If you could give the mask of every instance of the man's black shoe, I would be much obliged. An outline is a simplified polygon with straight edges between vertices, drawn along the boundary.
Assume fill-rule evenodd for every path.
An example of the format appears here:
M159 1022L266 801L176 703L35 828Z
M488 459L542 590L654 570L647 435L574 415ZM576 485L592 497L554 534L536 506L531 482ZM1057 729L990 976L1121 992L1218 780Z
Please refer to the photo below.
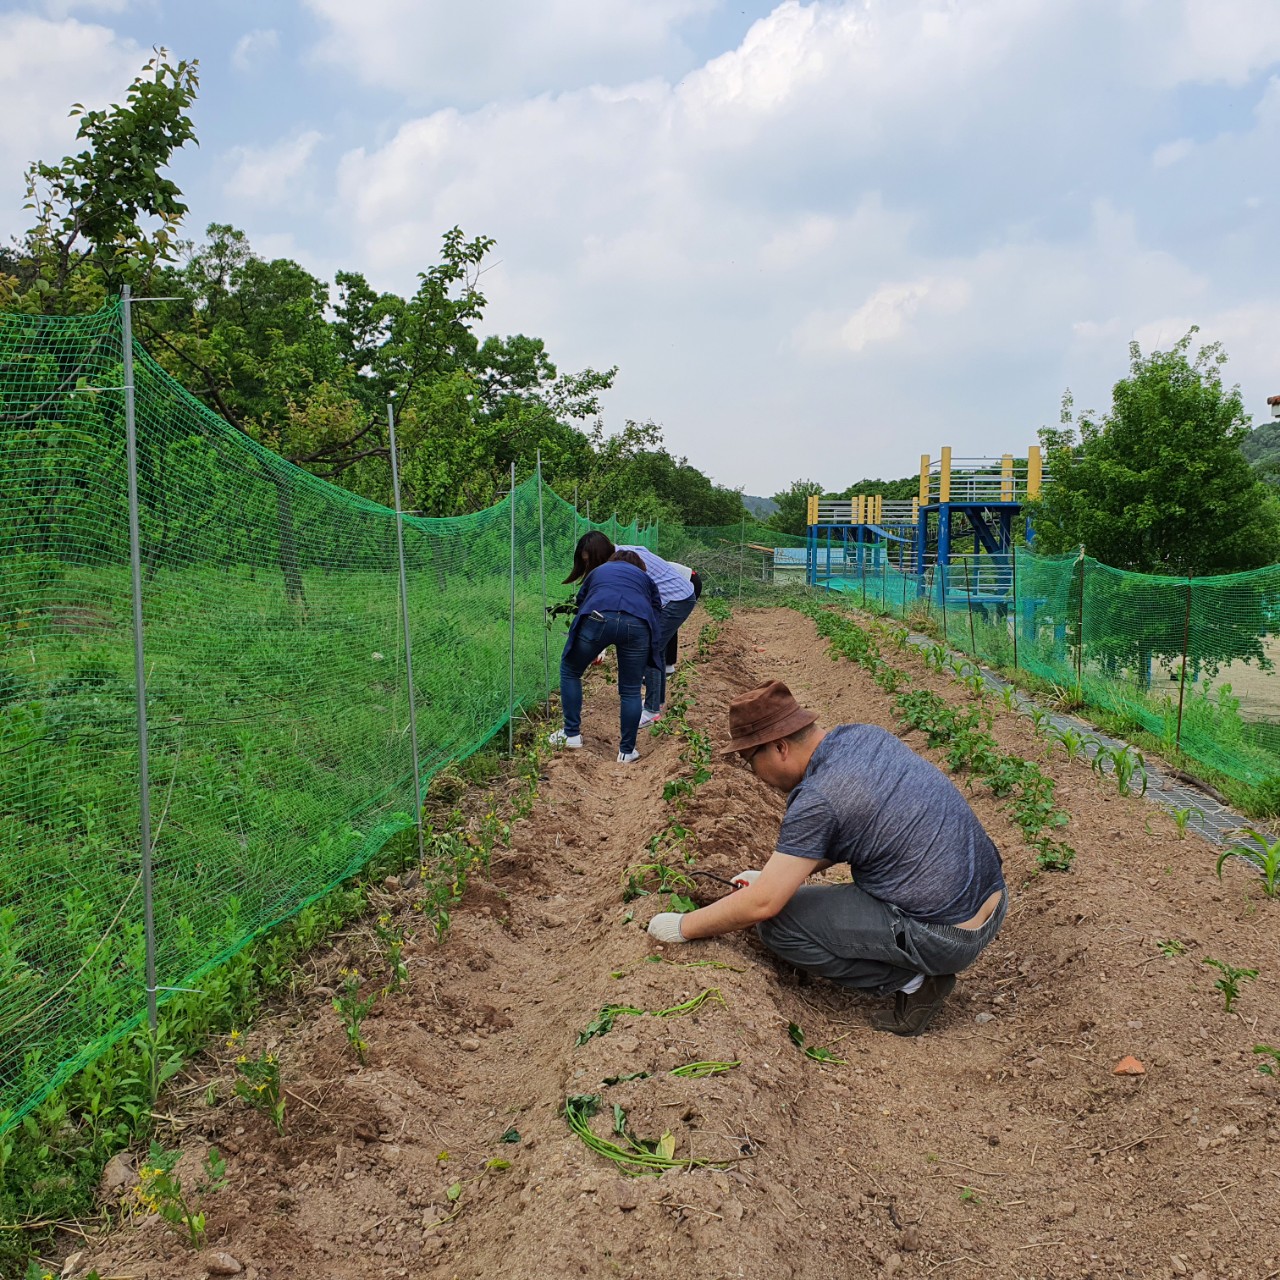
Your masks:
M893 1009L873 1014L870 1022L876 1029L903 1036L916 1036L922 1033L955 987L956 977L952 974L926 976L919 989L910 996L900 991L895 994Z

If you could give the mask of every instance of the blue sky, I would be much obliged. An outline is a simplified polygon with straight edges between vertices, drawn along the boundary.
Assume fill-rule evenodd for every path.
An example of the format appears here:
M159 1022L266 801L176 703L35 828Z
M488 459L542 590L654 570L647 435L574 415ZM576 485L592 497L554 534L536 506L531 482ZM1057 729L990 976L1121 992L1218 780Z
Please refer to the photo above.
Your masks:
M57 159L72 144L71 101L101 104L120 94L156 43L200 62L199 145L173 167L190 205L189 235L215 220L242 227L263 256L290 256L328 280L337 269L361 270L379 287L409 292L450 226L496 238L486 329L541 335L561 369L620 366L605 425L655 418L671 446L721 482L766 495L802 476L838 489L863 475L907 475L945 443L964 457L1024 449L1070 386L1080 407L1105 407L1131 342L1166 347L1195 322L1205 340L1222 340L1255 422L1280 388L1280 286L1272 279L1280 213L1280 0L788 0L780 5L712 0L256 0L12 0L0 4L0 235L23 230L22 169L31 158Z

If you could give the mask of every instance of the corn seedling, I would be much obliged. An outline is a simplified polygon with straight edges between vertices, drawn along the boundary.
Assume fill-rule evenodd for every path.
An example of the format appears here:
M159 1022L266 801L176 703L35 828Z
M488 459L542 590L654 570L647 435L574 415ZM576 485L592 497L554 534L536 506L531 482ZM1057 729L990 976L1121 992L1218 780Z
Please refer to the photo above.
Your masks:
M1066 727L1055 731L1050 736L1050 750L1055 746L1062 748L1068 762L1073 762L1079 757L1087 754L1089 746L1097 746L1098 739L1092 735L1085 734L1070 727Z
M1101 775L1110 772L1114 778L1120 795L1125 796L1132 794L1144 795L1147 789L1148 778L1142 753L1127 745L1113 748L1099 748L1093 758L1092 768ZM1140 781L1135 792L1135 778Z
M1049 712L1041 708L1032 708L1023 713L1031 723L1035 735L1043 738L1052 726L1052 718Z
M406 940L404 929L400 926L394 924L390 915L384 914L377 918L374 928L375 933L381 945L384 962L388 970L388 982L383 994L397 991L408 977L408 968L402 957L402 953Z
M1221 854L1214 869L1221 880L1223 862L1230 856L1238 856L1256 867L1262 873L1264 893L1269 897L1276 897L1280 890L1280 840L1269 841L1264 834L1251 827L1243 830L1254 846L1236 845Z
M1197 806L1190 806L1173 811L1170 815L1175 825L1178 840L1185 839L1189 823L1192 817L1197 817L1203 821L1205 817L1204 811Z
M1270 1061L1264 1061L1257 1066L1258 1073L1273 1077L1280 1073L1280 1050L1270 1045L1261 1044L1253 1046L1253 1053L1270 1059Z
M729 1161L690 1157L682 1159L675 1158L675 1138L668 1132L656 1141L637 1139L627 1128L625 1111L615 1104L612 1111L614 1135L622 1139L621 1143L599 1137L592 1129L590 1122L600 1109L603 1099L599 1094L571 1095L565 1101L564 1114L569 1127L589 1149L611 1161L624 1173L634 1176L657 1176L669 1169L702 1167L721 1168Z
M1006 684L1000 690L998 695L1001 705L1008 711L1016 713L1020 710L1017 688L1010 684Z
M344 968L340 972L343 981L338 995L333 1001L333 1007L338 1014L349 1043L361 1064L365 1063L368 1044L361 1036L362 1023L376 1002L376 995L365 999L359 998L360 978L357 970Z
M805 1046L805 1034L798 1024L791 1022L788 1026L789 1037L796 1046L801 1048L806 1057L818 1062L836 1065L845 1065L845 1061L834 1056L829 1049L817 1046Z
M923 659L928 669L937 672L944 670L949 664L949 654L943 646L937 644L933 644L926 647L922 652Z
M967 689L971 696L975 698L983 698L986 692L986 680L979 672L962 676L957 682Z
M741 1065L741 1060L727 1061L713 1061L693 1062L672 1070L668 1073L674 1076L688 1078L702 1078L725 1073Z
M261 1111L270 1118L278 1133L283 1134L286 1105L281 1085L279 1063L276 1055L268 1053L252 1059L242 1053L237 1057L235 1066L237 1075L233 1092L255 1109Z
M1176 958L1185 954L1187 950L1186 944L1179 939L1162 939L1156 941L1156 945L1163 955L1169 958Z
M1214 982L1214 987L1224 996L1224 1011L1230 1013L1235 1002L1240 996L1239 984L1256 979L1258 971L1254 969L1236 968L1215 958L1205 957L1202 962L1217 969L1222 976Z
M134 1193L138 1204L149 1212L156 1213L166 1222L185 1233L187 1243L193 1248L199 1248L204 1243L206 1224L205 1213L193 1209L181 1180L173 1172L182 1154L180 1150L166 1150L160 1143L152 1142L147 1162L139 1169L139 1183ZM225 1164L216 1148L211 1148L203 1166L204 1179L193 1188L196 1195L219 1191L225 1184Z

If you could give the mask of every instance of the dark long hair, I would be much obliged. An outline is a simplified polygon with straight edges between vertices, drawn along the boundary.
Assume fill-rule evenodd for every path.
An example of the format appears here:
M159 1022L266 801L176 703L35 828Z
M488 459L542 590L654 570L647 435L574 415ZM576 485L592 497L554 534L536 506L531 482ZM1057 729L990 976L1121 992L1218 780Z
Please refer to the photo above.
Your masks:
M614 545L605 534L595 529L582 535L576 546L571 574L563 581L567 584L575 582L584 577L595 568L609 560L615 549Z
M617 549L610 558L610 562L617 562L626 563L647 573L645 563L638 553L631 550Z

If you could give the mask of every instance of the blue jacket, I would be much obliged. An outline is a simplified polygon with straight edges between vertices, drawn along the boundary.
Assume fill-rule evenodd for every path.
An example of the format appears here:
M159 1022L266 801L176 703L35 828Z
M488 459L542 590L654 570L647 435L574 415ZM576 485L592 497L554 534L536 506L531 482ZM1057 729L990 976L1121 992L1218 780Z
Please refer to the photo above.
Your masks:
M659 653L661 626L658 615L661 610L661 599L657 586L648 574L624 562L606 562L588 573L577 595L578 611L570 628L569 639L570 644L581 621L593 611L618 611L630 614L645 622L649 629L651 641L650 665L655 666L666 660Z

